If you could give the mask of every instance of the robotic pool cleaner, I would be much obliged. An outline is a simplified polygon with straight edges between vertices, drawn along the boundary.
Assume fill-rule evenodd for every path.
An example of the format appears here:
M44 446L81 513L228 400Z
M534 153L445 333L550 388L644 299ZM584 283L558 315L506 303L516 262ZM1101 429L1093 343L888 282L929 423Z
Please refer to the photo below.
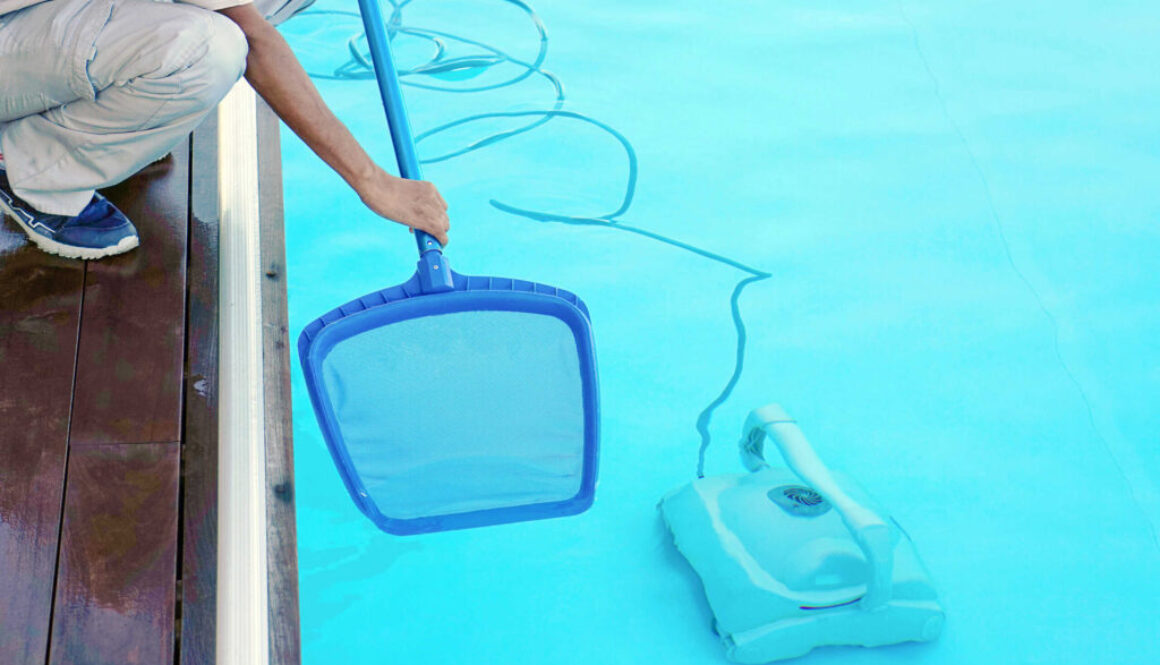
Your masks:
M756 664L803 655L819 645L879 646L907 641L931 641L940 634L945 618L931 580L906 532L851 478L827 469L793 420L776 404L755 410L748 416L740 446L743 463L751 473L700 478L671 492L662 499L659 508L677 547L701 578L727 656L735 662ZM775 443L789 468L770 467L762 455L766 436Z

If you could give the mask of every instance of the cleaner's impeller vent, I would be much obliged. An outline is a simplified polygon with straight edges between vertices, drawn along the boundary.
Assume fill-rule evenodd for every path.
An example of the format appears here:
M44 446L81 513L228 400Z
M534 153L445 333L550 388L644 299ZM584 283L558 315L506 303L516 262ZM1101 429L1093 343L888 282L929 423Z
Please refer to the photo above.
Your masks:
M790 487L783 491L786 497L800 504L807 506L816 506L824 501L823 497L815 491L806 487Z
M816 517L824 514L831 509L831 504L821 495L810 487L799 485L787 485L774 488L767 493L770 499L788 513L797 517Z

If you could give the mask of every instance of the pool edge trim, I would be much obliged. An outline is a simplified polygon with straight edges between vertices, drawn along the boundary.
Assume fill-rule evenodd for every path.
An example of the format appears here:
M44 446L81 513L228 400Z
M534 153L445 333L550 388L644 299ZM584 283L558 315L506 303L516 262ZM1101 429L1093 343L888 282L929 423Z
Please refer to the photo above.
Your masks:
M218 665L265 665L269 664L265 484L265 409L262 352L260 224L256 96L245 80L238 82L218 107L218 147L220 232L219 425L219 500L217 624L216 661Z

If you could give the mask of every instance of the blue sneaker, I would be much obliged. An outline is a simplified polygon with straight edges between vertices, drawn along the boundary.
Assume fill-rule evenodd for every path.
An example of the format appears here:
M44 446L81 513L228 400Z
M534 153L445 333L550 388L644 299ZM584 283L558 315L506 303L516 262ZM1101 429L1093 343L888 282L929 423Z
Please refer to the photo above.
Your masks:
M0 211L13 218L33 242L43 251L68 258L91 260L121 254L138 246L139 238L135 228L128 218L102 195L96 194L85 209L78 215L72 217L42 213L34 209L14 194L8 181L6 170L0 166Z

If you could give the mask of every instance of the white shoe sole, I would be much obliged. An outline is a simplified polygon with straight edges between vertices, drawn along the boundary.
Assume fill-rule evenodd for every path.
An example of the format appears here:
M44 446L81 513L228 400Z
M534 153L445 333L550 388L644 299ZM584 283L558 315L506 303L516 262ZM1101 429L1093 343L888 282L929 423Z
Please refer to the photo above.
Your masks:
M103 248L90 248L67 245L42 236L31 229L9 205L0 197L0 210L17 223L33 243L41 250L49 254L71 259L94 260L125 253L139 246L139 239L136 235L124 238L117 245Z

